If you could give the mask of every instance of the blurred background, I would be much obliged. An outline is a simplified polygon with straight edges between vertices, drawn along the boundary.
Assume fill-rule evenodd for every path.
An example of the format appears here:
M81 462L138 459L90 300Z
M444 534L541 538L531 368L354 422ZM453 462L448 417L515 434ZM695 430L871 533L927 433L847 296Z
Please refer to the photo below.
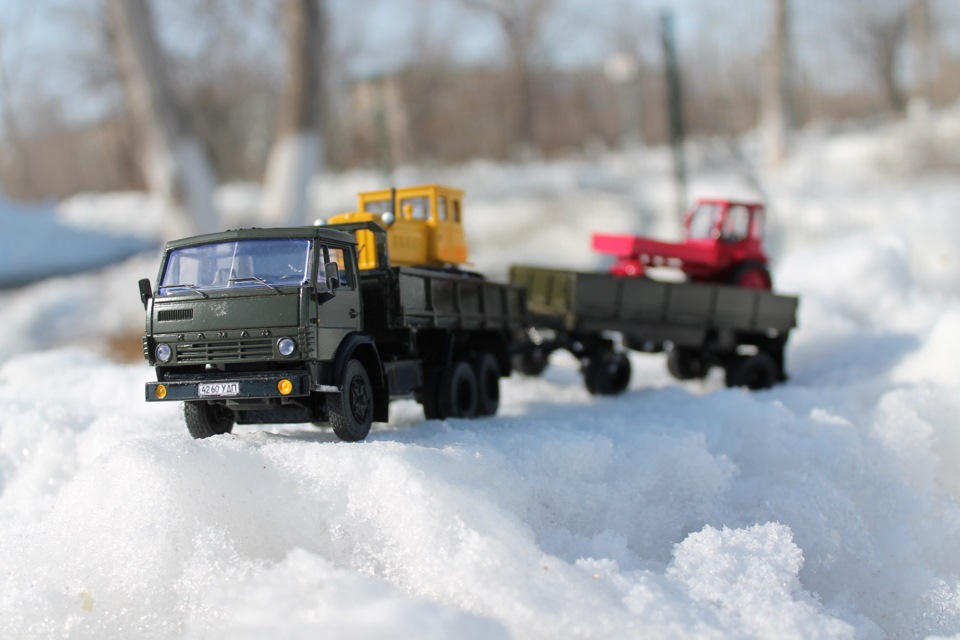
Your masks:
M733 138L755 129L764 136L757 162L778 163L789 150L789 131L817 124L831 127L851 119L902 118L955 102L960 94L960 4L947 0L742 0L736 3L694 0L184 0L174 3L145 0L0 0L0 183L9 198L28 201L64 198L82 192L152 190L189 204L192 178L178 178L169 163L191 163L188 175L206 174L216 183L265 181L272 153L291 131L315 133L313 157L295 156L314 171L377 170L389 182L402 165L438 166L480 158L520 162L588 154L639 145L663 145L684 137ZM176 147L184 138L197 141L189 161Z

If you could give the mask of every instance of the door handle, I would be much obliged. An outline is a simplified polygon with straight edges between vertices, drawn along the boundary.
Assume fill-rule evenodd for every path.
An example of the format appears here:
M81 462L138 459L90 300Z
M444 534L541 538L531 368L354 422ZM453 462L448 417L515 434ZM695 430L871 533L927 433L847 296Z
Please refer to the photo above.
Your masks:
M358 317L358 312L354 309L350 309L348 314L351 319Z

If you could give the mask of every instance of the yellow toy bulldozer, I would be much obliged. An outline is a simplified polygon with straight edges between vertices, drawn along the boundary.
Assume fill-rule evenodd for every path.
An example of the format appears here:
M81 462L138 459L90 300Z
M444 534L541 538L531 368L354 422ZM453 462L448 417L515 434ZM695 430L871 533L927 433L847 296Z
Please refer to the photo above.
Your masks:
M334 216L327 220L328 224L375 222L387 229L387 236L390 265L379 265L372 231L356 230L359 269L372 269L388 266L423 266L442 267L463 265L467 260L468 251L462 224L462 207L463 191L455 188L437 185L417 186L358 193L358 211Z

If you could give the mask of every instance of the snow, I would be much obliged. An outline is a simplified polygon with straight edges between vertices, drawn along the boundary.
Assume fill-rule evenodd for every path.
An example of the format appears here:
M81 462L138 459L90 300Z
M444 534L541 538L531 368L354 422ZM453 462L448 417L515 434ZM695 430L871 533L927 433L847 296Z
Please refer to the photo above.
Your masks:
M801 295L800 324L788 348L789 383L758 393L724 389L719 375L691 384L669 379L661 356L633 355L634 381L622 397L593 399L583 388L572 357L558 353L542 379L512 378L504 384L501 414L485 420L426 421L413 401L394 402L388 425L377 425L366 443L339 443L330 430L304 426L238 427L232 436L190 440L176 405L144 403L143 387L153 370L108 358L120 338L138 345L143 319L135 280L155 276L157 252L103 256L113 267L54 277L0 295L0 638L252 637L457 638L855 638L960 637L960 428L960 340L960 266L952 246L960 230L960 195L952 157L960 134L957 111L927 121L810 129L798 136L799 150L781 170L763 175L760 195L723 143L703 141L692 149L692 194L769 198L776 288ZM636 149L583 159L505 166L483 161L436 170L401 168L398 185L437 180L466 188L465 216L474 266L502 278L510 261L598 269L604 261L589 251L589 232L631 230L668 238L680 232L672 210L668 149ZM37 213L0 205L5 220L30 215L41 222L3 236L3 276L24 263L8 259L10 246L81 224L135 229L142 239L162 236L163 217L131 193L79 197ZM326 215L351 209L355 190L381 186L375 174L325 175L313 186ZM217 195L233 222L255 213L257 190L232 184ZM930 154L897 154L920 139Z

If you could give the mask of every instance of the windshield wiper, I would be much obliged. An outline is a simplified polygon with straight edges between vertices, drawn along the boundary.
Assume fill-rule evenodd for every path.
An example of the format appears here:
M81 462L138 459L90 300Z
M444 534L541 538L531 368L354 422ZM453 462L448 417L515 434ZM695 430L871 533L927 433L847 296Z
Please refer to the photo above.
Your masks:
M251 276L247 277L230 278L228 283L248 282L257 282L273 290L279 295L283 295L282 291L262 278L255 276Z
M178 288L186 288L200 295L204 298L209 298L209 296L201 290L194 284L186 283L180 283L176 284L163 285L161 288L165 289Z

